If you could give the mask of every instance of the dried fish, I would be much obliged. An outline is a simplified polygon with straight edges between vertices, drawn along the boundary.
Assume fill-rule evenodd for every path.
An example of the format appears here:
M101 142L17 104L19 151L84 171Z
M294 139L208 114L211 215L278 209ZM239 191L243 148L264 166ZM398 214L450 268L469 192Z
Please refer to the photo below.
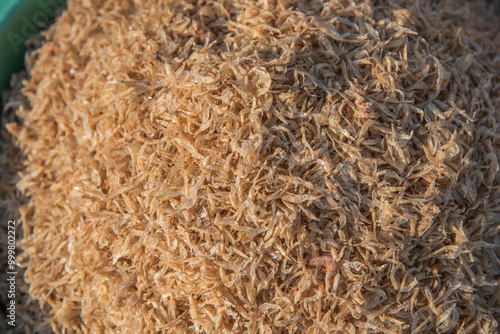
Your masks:
M2 166L9 162L20 172L18 186L27 197L21 210L24 235L19 244L23 252L19 258L31 297L44 307L36 313L47 318L54 332L85 333L496 333L500 316L500 236L499 219L500 187L500 69L499 18L493 14L491 0L419 1L399 0L307 1L89 0L69 0L67 9L44 35L47 42L27 59L30 73L21 90L30 103L23 102L19 86L6 105L9 115L18 107L19 120L11 116L3 122L20 148L2 142ZM18 207L13 170L2 173L2 209Z

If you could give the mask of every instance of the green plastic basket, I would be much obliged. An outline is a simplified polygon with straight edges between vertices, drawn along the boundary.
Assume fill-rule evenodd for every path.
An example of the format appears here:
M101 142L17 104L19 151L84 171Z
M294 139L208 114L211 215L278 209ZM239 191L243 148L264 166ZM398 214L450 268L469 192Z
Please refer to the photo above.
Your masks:
M53 19L59 9L66 1L64 0L0 0L0 92L9 86L10 78L12 74L22 69L26 50L25 44L26 40L43 28Z

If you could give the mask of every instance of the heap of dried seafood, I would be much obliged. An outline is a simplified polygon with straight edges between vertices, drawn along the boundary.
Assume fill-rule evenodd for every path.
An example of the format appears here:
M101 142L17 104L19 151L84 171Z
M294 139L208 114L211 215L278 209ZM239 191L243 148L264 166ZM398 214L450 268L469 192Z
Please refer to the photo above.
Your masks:
M500 317L500 190L499 158L500 136L500 22L488 1L316 0L156 0L70 0L67 10L45 34L47 41L35 54L37 59L23 90L32 107L19 110L24 123L8 125L24 153L26 168L18 185L31 199L23 214L22 264L31 294L50 313L53 330L74 333L493 333Z

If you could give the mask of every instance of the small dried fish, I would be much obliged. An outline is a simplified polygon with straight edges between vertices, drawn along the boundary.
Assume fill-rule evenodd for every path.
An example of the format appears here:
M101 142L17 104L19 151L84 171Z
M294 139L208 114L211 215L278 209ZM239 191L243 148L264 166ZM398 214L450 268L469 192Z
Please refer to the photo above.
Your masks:
M35 320L44 318L56 333L436 333L498 333L500 272L499 221L500 186L499 149L500 72L499 19L490 0L416 1L405 0L287 1L209 1L69 0L67 9L45 34L45 45L27 57L29 75L14 78L15 90L7 98L1 124L7 124L0 150L2 171L0 213L5 222L21 216L24 236L19 239L19 259L30 294L19 294L18 314L28 332L43 332ZM21 210L16 185L26 196ZM1 230L0 239L7 240L8 230ZM44 306L36 311L31 301Z

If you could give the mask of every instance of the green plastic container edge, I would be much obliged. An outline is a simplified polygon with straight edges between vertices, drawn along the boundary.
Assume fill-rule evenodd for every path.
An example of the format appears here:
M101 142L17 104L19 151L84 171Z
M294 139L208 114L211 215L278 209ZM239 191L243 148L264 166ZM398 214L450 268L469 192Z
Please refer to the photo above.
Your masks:
M47 24L54 18L60 7L67 1L63 0L7 0L1 5L0 14L0 93L9 86L10 80L12 74L19 71L23 68L24 60L24 55L26 51L25 42L32 36L41 30L47 27ZM0 94L0 107L1 103L2 94Z

